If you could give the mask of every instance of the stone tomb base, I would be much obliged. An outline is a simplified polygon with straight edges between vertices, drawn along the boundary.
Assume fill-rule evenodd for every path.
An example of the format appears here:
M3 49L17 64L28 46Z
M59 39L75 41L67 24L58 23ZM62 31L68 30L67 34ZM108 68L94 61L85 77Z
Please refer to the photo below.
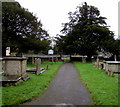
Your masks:
M0 77L0 83L1 81L0 86L5 86L3 87L8 86L14 86L21 82L28 80L30 77L26 75L25 75L21 77L15 76L4 76Z
M28 76L26 73L26 70L27 58L23 57L4 57L2 60L3 72L3 76L0 77L0 80L2 84L0 85L5 86L16 85L22 81L25 81L30 78Z

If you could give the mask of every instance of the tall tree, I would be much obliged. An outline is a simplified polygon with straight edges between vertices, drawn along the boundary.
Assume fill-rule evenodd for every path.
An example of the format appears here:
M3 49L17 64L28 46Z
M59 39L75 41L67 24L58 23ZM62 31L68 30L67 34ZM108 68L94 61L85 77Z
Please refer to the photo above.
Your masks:
M16 48L19 48L19 51L22 52L27 52L29 50L35 50L37 49L37 51L42 50L43 43L44 43L45 47L49 46L49 40L46 45L46 42L49 37L49 34L48 36L47 31L43 30L42 25L43 24L39 21L38 21L37 17L30 12L26 9L21 7L19 3L17 2L3 2L2 5L2 26L3 44L3 49L5 49L5 47L12 47L12 51L15 51ZM42 48L35 48L37 47L41 47ZM25 47L27 48L24 48Z
M65 37L60 38L63 44L62 46L65 46L62 48L66 49L63 51L67 53L65 54L79 54L86 55L90 58L92 55L96 54L96 50L104 50L104 41L107 40L113 40L113 32L110 31L105 21L106 18L101 16L100 17L100 12L97 7L91 6L90 6L85 2L82 6L78 6L75 12L74 13L70 12L69 13L69 23L65 23L63 29L61 30L64 35L65 33Z

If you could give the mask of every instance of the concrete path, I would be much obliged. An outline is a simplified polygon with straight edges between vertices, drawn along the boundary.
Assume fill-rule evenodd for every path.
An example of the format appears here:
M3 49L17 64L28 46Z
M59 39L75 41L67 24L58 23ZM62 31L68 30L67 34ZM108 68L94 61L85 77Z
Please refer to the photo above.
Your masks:
M89 92L87 91L85 87L82 83L80 79L79 75L74 67L72 63L65 63L67 64L63 64L61 68L59 70L56 76L49 87L48 88L46 92L41 96L34 100L33 100L30 102L25 103L24 105L56 105L54 106L59 105L88 105L92 104L92 100L91 100Z

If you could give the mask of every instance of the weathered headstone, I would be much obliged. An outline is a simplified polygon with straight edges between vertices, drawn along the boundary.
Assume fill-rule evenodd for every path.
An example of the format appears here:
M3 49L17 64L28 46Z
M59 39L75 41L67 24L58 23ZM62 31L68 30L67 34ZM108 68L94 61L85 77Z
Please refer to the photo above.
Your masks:
M38 58L36 60L36 72L37 70L36 74L39 75L41 71L40 70L41 60L42 59Z

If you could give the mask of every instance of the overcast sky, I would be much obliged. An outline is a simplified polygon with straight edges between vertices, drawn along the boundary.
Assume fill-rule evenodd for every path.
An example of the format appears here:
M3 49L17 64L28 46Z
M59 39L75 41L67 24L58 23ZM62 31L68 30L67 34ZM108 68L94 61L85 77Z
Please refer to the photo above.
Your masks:
M92 5L98 8L102 16L107 18L106 23L107 21L108 26L110 26L110 30L114 32L117 38L118 32L118 1L120 0L15 0L18 1L21 5L21 6L28 9L29 11L34 13L42 23L43 24L43 28L51 35L49 36L56 36L56 34L60 34L60 30L62 29L62 23L65 23L69 21L68 16L68 12L74 12L77 6L83 4L81 3L86 2L89 4L87 5Z

